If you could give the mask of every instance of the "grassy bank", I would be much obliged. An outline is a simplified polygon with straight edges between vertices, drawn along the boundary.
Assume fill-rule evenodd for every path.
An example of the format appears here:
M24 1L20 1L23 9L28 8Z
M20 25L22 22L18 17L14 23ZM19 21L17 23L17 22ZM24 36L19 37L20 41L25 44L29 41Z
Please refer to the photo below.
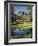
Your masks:
M21 23L23 24L11 25L12 27L16 27L22 29L28 28L32 28L32 22L27 22L29 23L26 22Z

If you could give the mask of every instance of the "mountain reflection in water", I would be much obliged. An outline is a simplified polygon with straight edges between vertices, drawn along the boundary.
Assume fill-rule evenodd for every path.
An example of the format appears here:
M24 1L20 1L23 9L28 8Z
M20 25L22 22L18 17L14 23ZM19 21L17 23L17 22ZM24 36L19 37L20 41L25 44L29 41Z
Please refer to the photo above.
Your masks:
M29 29L24 29L22 30L17 28L15 29L11 29L11 33L13 34L14 33L16 35L23 35L33 33L31 32L32 28L31 30Z

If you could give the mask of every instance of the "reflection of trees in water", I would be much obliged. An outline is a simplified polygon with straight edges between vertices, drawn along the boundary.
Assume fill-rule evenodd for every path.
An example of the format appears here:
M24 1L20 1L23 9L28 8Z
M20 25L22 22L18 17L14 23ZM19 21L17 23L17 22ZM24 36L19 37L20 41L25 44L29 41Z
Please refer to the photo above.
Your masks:
M28 29L23 29L23 31L19 31L21 30L17 28L15 29L13 30L15 31L11 30L11 36L15 36L16 38L21 38L27 36L27 37L32 37L32 32L32 28ZM18 37L16 37L16 36L17 36ZM30 35L31 35L31 36L30 36Z

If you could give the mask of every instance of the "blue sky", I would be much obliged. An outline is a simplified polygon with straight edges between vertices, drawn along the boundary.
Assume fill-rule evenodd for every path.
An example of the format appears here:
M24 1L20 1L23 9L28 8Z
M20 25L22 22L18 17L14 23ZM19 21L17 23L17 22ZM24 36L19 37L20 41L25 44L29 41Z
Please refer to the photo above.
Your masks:
M27 9L29 7L25 6L11 6L14 7L15 11L15 12L19 12L21 9L21 13L23 10L24 12L28 12ZM11 10L12 12L12 9Z
M21 13L22 11L27 12L27 8L29 7L23 6L14 6L15 11L18 12L21 10Z

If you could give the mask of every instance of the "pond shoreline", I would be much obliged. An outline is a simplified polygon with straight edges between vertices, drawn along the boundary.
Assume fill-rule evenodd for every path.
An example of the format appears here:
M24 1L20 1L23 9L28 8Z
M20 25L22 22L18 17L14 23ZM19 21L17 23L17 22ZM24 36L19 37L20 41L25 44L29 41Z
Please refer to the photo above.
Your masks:
M11 34L11 35L13 38L32 38L32 32L32 28L30 29L25 29L22 31L21 31L17 29L13 31L12 29ZM13 35L12 36L12 34L13 34ZM31 35L31 36L30 36L30 35ZM29 37L28 37L28 36L29 36Z

